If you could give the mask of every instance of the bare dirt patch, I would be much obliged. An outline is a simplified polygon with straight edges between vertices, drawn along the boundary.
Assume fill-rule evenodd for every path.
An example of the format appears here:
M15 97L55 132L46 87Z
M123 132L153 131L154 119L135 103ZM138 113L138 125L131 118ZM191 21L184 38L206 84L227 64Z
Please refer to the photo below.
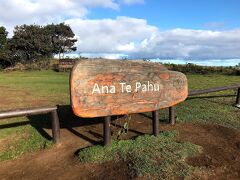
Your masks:
M0 86L0 99L1 105L0 109L1 111L15 109L31 107L31 108L34 107L45 106L49 104L51 104L51 102L49 102L49 96L48 98L42 97L38 97L30 92L29 90L24 89L18 90L20 89L14 89L10 87L6 86Z
M99 143L102 139L102 121L98 119L80 119L76 118L68 121L67 115L62 119L61 130L61 136L62 144L58 147L54 147L48 150L44 150L34 153L28 154L15 160L0 162L0 179L74 179L126 179L133 178L128 170L127 164L120 162L110 162L103 164L83 164L79 162L75 155L78 150L91 145ZM165 123L160 123L160 131L175 129L180 132L178 139L180 141L189 141L203 147L203 153L197 157L188 159L188 163L194 166L203 167L203 172L196 179L240 179L240 131L216 125L188 124L178 124L174 126L171 126ZM151 119L142 115L133 115L130 121L129 132L121 137L124 139L141 135L145 133L151 133ZM124 124L124 120L113 120L112 131L113 131L113 135L120 130L120 126Z

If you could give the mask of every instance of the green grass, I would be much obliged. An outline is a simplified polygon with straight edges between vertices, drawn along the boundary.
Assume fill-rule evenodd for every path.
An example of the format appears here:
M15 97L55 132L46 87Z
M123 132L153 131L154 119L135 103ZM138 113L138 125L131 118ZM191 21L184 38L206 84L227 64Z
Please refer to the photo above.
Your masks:
M220 98L215 100L213 99L194 99L188 100L177 107L177 118L178 122L195 122L209 124L216 124L231 128L238 129L240 129L240 113L239 109L233 106L233 102L235 101L235 96L234 98L230 97L226 98ZM221 105L219 104L222 103Z
M59 73L52 71L27 71L25 72L0 72L0 93L1 91L0 100L2 96L2 98L8 102L0 102L0 111L3 110L21 108L31 107L52 105L61 104L69 104L69 92L68 83L69 73ZM0 161L16 158L23 154L50 147L52 145L52 141L48 140L39 133L38 128L43 128L44 124L49 123L49 119L47 116L43 116L35 120L24 117L20 118L15 118L3 120L0 121L0 142L5 140L4 147L0 148ZM15 126L16 123L20 125Z
M0 89L4 89L1 91L1 95L12 102L17 102L15 103L7 104L1 103L0 110L13 108L13 106L16 108L38 106L37 103L38 102L43 105L69 104L69 74L60 72L48 71L28 71L24 72L9 72L5 73L0 71Z
M189 89L191 90L200 89L205 89L213 87L224 86L234 84L239 84L240 82L240 76L221 75L217 74L209 75L199 75L193 74L195 75L187 75L189 85ZM222 92L226 94L226 91L224 91Z
M216 124L235 129L240 129L240 110L234 106L236 101L236 96L237 90L226 90L228 91L223 91L205 94L190 98L176 106L176 110L177 120L178 123L192 123L194 122L208 124ZM240 76L215 75L188 75L189 88L190 90L203 89L207 89L213 87L225 86L233 84L240 84ZM168 119L168 109L162 109L159 114L162 121ZM205 96L218 96L220 97L208 98ZM151 112L146 114L151 115ZM231 96L224 96L229 95Z
M51 71L27 71L25 72L0 72L0 111L8 109L53 105L60 104L65 105L69 105L69 73L62 73ZM236 97L221 97L219 98L209 98L190 99L177 106L177 117L178 123L194 122L205 123L218 124L237 129L240 129L240 110L231 105L235 102ZM43 137L36 129L42 127L44 122L49 122L49 118L41 117L41 121L35 121L31 120L31 124L24 124L20 126L16 126L6 127L6 124L11 124L24 122L30 120L27 118L15 118L0 121L0 143L3 141L10 141L11 148L2 150L0 146L0 160L15 158L22 154L40 149L45 147L51 142ZM189 89L201 89L232 84L240 83L240 76L212 75L188 75ZM160 110L160 119L165 121L168 117L168 113L167 110ZM234 94L234 90L232 90L209 94L211 95ZM17 135L25 134L27 135L19 138L14 141L11 139ZM36 122L41 122L41 124L37 124Z
M23 154L36 151L36 150L49 148L50 147L52 146L52 142L46 139L40 135L38 131L35 130L32 126L28 125L20 128L14 128L16 129L11 131L14 132L15 130L15 136L12 136L12 138L15 138L19 136L22 137L16 141L17 140L12 140L13 144L8 144L6 148L5 146L5 151L0 152L0 160L2 161L16 158ZM8 133L4 135L9 135Z
M102 163L108 161L117 161L115 162L123 161L128 164L129 169L131 173L140 176L155 176L161 179L171 179L177 177L185 178L190 176L199 169L190 166L185 162L186 158L196 155L201 152L201 147L188 142L176 142L175 138L177 135L177 131L167 131L160 134L158 137L147 135L137 137L135 140L125 140L115 141L111 144L105 147L100 146L100 145L87 148L84 149L79 152L79 158L81 162L94 163Z
M10 119L1 120L0 123L0 141L1 145L0 150L0 161L2 161L16 158L23 154L36 151L37 150L48 148L52 146L52 141L47 139L41 135L39 131L37 129L40 127L50 127L50 122L46 120L48 120L47 116L38 116L38 119L35 117L31 119L26 119L25 117ZM2 144L1 140L4 141L4 140L7 142L3 143Z

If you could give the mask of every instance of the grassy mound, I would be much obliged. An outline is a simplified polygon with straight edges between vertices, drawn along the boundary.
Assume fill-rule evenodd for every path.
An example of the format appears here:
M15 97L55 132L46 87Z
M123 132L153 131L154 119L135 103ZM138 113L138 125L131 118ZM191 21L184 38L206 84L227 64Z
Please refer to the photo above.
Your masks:
M191 176L197 169L189 165L185 161L187 157L193 156L201 152L201 147L191 143L187 142L177 142L175 137L179 134L175 131L167 131L162 133L158 137L146 135L138 137L134 140L127 140L113 141L111 145L104 147L99 145L83 149L79 153L79 158L81 162L94 163L102 163L108 161L123 161L127 163L130 171L135 175L140 176L155 176L161 178L167 179L177 177L184 177Z

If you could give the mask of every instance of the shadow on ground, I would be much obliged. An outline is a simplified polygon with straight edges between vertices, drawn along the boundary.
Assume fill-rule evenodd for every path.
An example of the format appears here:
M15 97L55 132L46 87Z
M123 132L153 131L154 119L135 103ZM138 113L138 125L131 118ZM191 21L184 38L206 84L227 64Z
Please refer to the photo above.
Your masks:
M70 105L62 105L58 107L58 113L60 122L60 126L62 130L64 129L76 136L83 139L88 142L92 144L101 144L103 137L103 130L102 125L103 119L102 117L98 118L82 118L78 117L73 114L72 109ZM23 126L29 124L33 127L45 138L49 140L53 139L52 138L51 131L52 126L51 125L51 118L50 114L43 114L37 115L28 116L29 121L15 122L13 123L0 125L0 129L9 128L20 126ZM113 136L117 134L123 127L125 121L126 123L126 116L111 116L112 121L111 134ZM151 124L152 113L150 112L146 113L141 113L137 116L132 115L132 121L135 121L141 116ZM200 98L205 99L211 101L212 98L229 97L233 97L236 95L217 95L213 96L197 96L187 98L192 99ZM136 135L132 136L132 137L145 134L147 132L140 129L129 128L128 131ZM168 124L168 119L160 119L160 124ZM151 133L151 130L147 131ZM222 103L221 101L217 103Z
M63 105L58 107L58 112L60 124L61 131L64 129L71 133L71 134L76 136L94 145L98 144L102 144L103 136L103 117L95 118L83 118L73 115L72 109L70 105ZM49 140L52 140L51 133L51 118L50 114L43 114L39 115L28 116L29 121L25 121L20 123L16 123L5 125L8 126L14 127L16 126L29 124L35 128L43 137ZM112 123L111 132L111 136L117 136L118 131L123 128L124 123L126 120L126 116L111 116L111 125ZM128 132L135 134L133 137L144 134L146 133L135 129L129 128ZM149 119L151 124L151 115L146 115L148 114L140 113L145 119Z

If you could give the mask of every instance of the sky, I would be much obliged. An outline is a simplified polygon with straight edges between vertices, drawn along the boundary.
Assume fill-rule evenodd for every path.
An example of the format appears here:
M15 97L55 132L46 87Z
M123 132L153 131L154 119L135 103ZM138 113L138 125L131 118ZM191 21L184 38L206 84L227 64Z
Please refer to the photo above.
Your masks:
M29 24L38 24L43 25L64 22L70 26L78 39L77 44L77 52L69 56L80 56L114 58L121 58L138 59L149 58L164 62L178 63L182 64L187 63L193 63L201 65L228 66L240 63L240 0L7 0L0 0L0 26L6 27L10 37L13 35L13 30L16 25Z

